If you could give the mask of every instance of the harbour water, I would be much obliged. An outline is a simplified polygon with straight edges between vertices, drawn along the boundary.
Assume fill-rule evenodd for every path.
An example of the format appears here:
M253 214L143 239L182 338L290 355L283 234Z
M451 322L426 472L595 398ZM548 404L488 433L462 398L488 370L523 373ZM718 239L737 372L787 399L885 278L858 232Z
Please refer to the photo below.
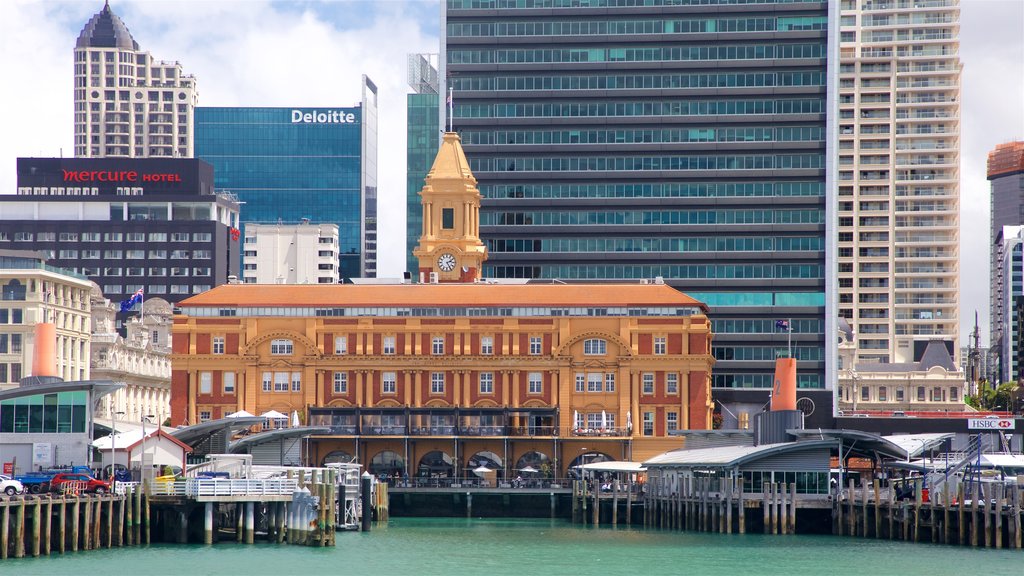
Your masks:
M393 518L388 526L377 526L372 533L339 533L335 548L310 548L269 544L241 545L225 542L212 546L161 544L148 547L90 551L36 558L9 559L0 564L0 575L28 576L62 574L183 574L194 576L324 575L329 574L379 575L473 575L500 576L680 574L771 575L912 575L1019 574L1024 558L1019 550L992 550L826 536L774 536L668 532L642 529L582 528L561 520L460 519L444 518Z

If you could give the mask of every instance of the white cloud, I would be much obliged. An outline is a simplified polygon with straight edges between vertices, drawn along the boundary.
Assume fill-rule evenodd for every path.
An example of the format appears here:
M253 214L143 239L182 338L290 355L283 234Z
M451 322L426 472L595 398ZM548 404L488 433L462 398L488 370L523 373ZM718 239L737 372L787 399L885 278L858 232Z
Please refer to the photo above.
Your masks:
M360 101L361 74L366 74L379 86L379 267L381 275L399 276L405 265L405 230L406 54L438 51L439 3L374 2L370 1L306 3L299 6L261 1L231 2L166 2L116 1L111 7L125 22L140 47L159 59L180 61L185 72L196 75L200 101L205 106L353 106ZM20 2L4 7L5 17L0 26L0 74L16 80L0 91L0 108L8 112L6 136L0 143L0 189L8 194L15 189L15 157L40 156L72 155L73 108L72 65L74 42L89 16L102 8L102 1L82 3Z

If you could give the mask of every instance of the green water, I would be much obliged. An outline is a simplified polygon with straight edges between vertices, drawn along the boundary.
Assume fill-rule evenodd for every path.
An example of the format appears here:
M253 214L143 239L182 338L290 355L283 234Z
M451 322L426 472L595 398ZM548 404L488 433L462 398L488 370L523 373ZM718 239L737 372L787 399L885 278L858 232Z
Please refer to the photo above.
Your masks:
M491 576L700 574L745 575L843 575L872 576L882 574L919 575L1024 574L1024 551L990 550L824 536L780 536L695 534L635 529L579 528L562 521L532 520L486 520L398 518L370 533L338 533L336 548L317 549L263 544L248 546L222 542L213 546L160 544L145 548L105 550L0 562L0 576L54 575L83 576L174 574L189 576L383 574L396 576L423 575L478 575Z

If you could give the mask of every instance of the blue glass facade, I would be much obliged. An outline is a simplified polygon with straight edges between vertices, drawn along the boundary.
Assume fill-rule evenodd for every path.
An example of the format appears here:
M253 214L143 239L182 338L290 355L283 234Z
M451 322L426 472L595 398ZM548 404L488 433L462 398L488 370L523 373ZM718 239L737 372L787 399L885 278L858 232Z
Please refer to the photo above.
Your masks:
M340 276L344 278L375 276L376 174L376 112L368 116L366 102L362 106L347 108L224 108L202 107L195 109L196 155L213 165L216 189L236 194L242 203L241 223L296 223L306 218L313 223L333 223L338 225L340 238Z
M830 180L826 177L833 138L828 116L835 104L830 92L835 41L829 30L829 1L807 0L447 0L444 77L454 92L454 121L482 194L481 235L490 250L483 276L573 280L633 280L658 277L710 305L715 334L715 398L742 412L760 411L772 379L775 357L786 350L786 333L774 329L776 318L793 320L793 354L799 361L798 386L826 412L832 402L827 375L829 324L821 319L834 315L830 250Z
M419 193L424 184L424 180L431 167L439 147L439 138L438 109L440 97L436 93L407 94L407 263L406 270L415 278L419 270L419 262L412 254L422 232L423 212Z

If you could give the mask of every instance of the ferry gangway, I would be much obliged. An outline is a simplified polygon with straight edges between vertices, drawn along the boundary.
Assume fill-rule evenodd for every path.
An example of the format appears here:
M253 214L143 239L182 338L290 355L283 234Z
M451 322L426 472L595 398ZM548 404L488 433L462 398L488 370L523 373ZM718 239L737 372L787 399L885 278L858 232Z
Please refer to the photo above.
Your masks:
M165 481L153 481L153 496L166 496L183 497L200 501L232 499L241 500L289 500L298 489L298 482L293 479L261 479L187 478L183 480Z

